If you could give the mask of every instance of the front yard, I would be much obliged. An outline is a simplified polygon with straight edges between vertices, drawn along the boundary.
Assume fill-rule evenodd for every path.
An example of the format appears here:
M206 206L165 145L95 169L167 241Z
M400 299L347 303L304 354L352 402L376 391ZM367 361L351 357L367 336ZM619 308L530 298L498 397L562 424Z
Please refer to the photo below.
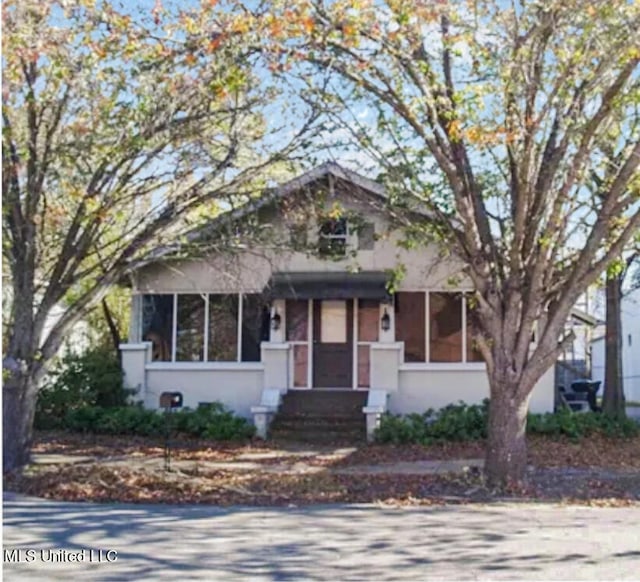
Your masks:
M527 484L521 489L504 492L491 491L484 484L481 468L484 451L482 442L449 443L429 445L312 446L255 442L248 444L226 444L197 440L181 440L174 443L170 471L165 470L163 440L139 437L86 436L63 433L43 432L38 434L33 450L35 462L20 475L5 476L5 489L57 500L183 503L202 503L218 505L300 505L341 502L353 503L422 504L485 502L504 499L556 501L597 505L623 505L640 504L640 437L612 439L595 435L577 442L563 437L529 436L529 467Z

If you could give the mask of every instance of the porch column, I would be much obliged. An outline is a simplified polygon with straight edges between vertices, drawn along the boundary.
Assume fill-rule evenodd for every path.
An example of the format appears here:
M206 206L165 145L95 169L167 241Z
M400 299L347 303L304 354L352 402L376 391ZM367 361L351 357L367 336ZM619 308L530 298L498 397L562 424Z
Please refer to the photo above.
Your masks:
M375 343L371 345L371 369L370 390L383 390L387 392L394 392L398 390L399 378L399 367L401 363L403 344L402 342L395 342L391 343Z
M261 357L264 368L264 389L277 389L284 394L289 386L289 359L290 345L287 343L278 343L262 342L261 347Z
M142 295L138 294L133 294L131 300L131 311L129 331L129 343L134 344L142 341L141 333L142 327Z
M157 402L151 403L147 403L146 384L146 364L151 361L152 355L152 342L141 342L137 343L120 344L119 348L121 352L122 360L122 367L124 374L124 383L125 387L135 390L134 400L144 400L146 406L157 406Z
M363 409L366 419L366 433L368 442L373 442L375 430L380 426L381 416L386 412L388 397L391 392L397 392L399 385L399 369L403 356L403 342L384 343L380 342L371 345L370 367L370 387L367 404Z

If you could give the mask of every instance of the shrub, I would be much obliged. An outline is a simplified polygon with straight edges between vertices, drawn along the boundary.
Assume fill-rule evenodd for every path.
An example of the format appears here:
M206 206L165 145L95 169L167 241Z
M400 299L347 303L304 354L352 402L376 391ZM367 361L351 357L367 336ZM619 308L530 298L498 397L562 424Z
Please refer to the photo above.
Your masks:
M449 405L438 411L431 409L422 414L412 414L404 416L396 415L383 415L380 428L376 431L376 438L377 442L400 444L409 443L428 444L439 441L455 441L476 440L485 438L487 433L488 399L481 405L468 405L462 402Z
M123 374L118 360L113 351L103 348L95 348L80 354L70 353L61 358L48 375L38 395L36 406L35 427L39 429L59 428L63 426L66 414L71 410L89 407L113 407L124 406L131 391L125 390L123 384Z
M466 441L483 439L487 437L489 400L485 399L481 405L467 405L463 403L449 405L436 412L430 409L423 414L412 414L404 416L387 414L383 416L380 427L376 430L376 441L383 443L403 444L407 443L426 444L439 441ZM527 433L558 436L562 435L577 438L587 437L596 434L603 434L610 437L630 437L640 434L640 425L632 419L616 420L599 413L573 413L565 408L555 413L539 414L528 414Z
M427 445L433 441L428 435L428 423L431 412L429 411L422 415L418 414L413 414L405 416L385 414L382 418L380 426L376 431L375 437L378 442L396 444L408 444L413 443Z
M429 435L436 440L453 441L463 441L484 439L487 435L488 411L489 400L485 399L482 405L467 405L461 402L457 404L451 404L438 411L433 421L429 426Z
M214 440L244 440L252 437L255 432L255 427L245 419L234 414L218 402L202 405L196 410L185 410L175 413L174 426L176 431L197 437Z
M537 414L529 414L527 424L527 433L532 434L563 435L573 438L580 438L599 433L611 437L621 438L635 436L640 434L640 426L632 419L617 420L600 413L589 412L585 413L574 413L564 408L555 413Z
M98 434L151 436L159 437L166 435L168 429L172 431L190 436L215 440L244 440L252 437L255 429L246 419L236 416L219 403L193 410L187 409L172 413L167 417L163 412L145 409L140 405L113 408L91 407L78 408L69 412L65 418L64 427L71 431Z

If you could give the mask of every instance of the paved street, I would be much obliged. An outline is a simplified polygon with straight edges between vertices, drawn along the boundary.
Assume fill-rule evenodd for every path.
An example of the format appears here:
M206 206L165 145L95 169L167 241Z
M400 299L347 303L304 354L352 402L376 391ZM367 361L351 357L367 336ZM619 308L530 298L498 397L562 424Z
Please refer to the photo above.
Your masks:
M61 580L80 579L103 580L370 580L482 579L577 580L638 579L640 571L640 509L568 507L553 505L512 504L481 506L454 506L410 509L367 506L337 506L277 509L235 508L226 509L197 506L102 505L49 502L6 494L4 504L5 580ZM64 552L40 554L42 548L65 550L67 555L83 560L79 563L42 562L41 557L64 556ZM12 548L35 549L33 562L24 551L22 563L6 563Z

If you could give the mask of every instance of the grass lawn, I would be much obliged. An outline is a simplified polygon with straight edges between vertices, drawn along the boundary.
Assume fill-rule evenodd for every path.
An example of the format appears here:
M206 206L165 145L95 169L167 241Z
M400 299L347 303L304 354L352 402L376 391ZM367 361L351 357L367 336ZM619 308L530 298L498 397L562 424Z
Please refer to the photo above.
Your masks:
M400 504L423 504L487 502L499 499L543 500L607 505L640 503L640 437L621 439L594 437L575 442L565 438L529 437L529 468L526 485L506 492L490 491L477 465L484 454L484 442L450 443L428 446L405 445L313 446L290 443L265 443L229 444L189 440L176 441L172 457L172 471L165 470L163 441L137 437L93 437L61 433L39 433L33 448L35 462L19 474L4 476L5 489L60 500L193 503L220 505L293 505L335 502L374 502ZM453 464L462 459L474 462Z

